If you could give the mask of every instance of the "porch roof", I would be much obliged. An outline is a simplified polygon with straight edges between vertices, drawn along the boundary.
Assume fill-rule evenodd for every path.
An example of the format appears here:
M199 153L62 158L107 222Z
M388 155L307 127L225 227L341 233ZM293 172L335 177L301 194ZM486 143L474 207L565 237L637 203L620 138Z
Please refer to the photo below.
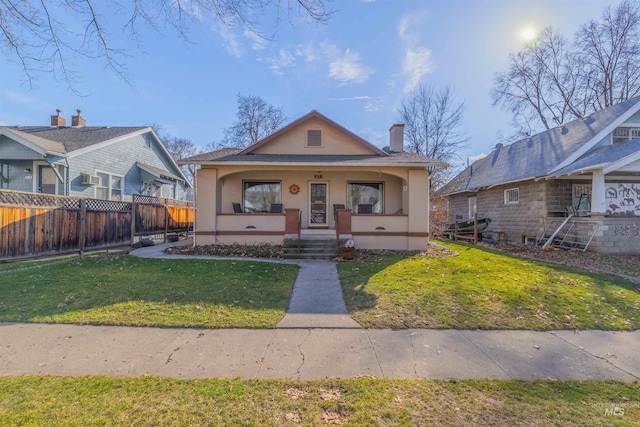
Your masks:
M615 162L632 154L640 151L640 140L632 140L625 142L617 143L610 146L605 146L598 148L572 164L555 172L554 176L564 175L573 173L584 172L594 169L600 169L611 163Z
M446 163L421 155L406 152L392 153L387 156L371 155L302 155L280 154L241 154L229 151L220 156L222 149L214 152L203 154L180 160L177 164L226 165L258 165L262 164L275 165L280 164L289 166L293 165L324 166L408 166L447 168Z
M182 178L170 173L164 169L149 165L140 162L136 162L136 165L142 170L146 172L155 178L163 179L173 181L184 181Z

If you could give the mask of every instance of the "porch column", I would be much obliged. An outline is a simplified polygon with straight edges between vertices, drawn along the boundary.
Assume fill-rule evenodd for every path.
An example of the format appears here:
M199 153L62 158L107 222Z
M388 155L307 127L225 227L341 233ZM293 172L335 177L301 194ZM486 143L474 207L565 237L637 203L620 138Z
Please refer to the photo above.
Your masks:
M218 177L218 170L210 168L200 168L197 172L197 176L196 181L197 185L196 192L196 220L195 241L197 245L214 244L216 239L217 195Z
M427 248L428 242L429 222L428 224L429 172L425 170L408 170L408 199L409 205L408 216L408 236L407 245L409 250L422 250Z
M592 180L591 212L589 213L592 215L603 215L606 213L605 184L605 179L604 174L601 170L593 171Z

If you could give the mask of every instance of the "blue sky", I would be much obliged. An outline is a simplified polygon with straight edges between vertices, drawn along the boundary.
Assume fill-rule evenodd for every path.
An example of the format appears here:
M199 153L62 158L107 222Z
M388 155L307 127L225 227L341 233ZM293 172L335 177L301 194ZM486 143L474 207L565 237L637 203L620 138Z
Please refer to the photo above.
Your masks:
M113 44L128 50L128 57L123 58L133 89L97 61L75 59L72 65L78 76L74 84L77 95L50 74L39 74L35 89L29 88L18 64L0 60L0 125L49 125L49 117L59 107L70 125L70 117L80 107L89 125L136 126L157 123L170 135L188 138L198 145L221 141L223 130L235 121L237 94L255 95L276 106L282 106L289 119L293 120L315 109L380 147L388 144L388 129L398 118L397 110L403 98L422 81L440 88L448 84L466 104L463 129L469 137L469 147L459 153L463 163L467 157L489 152L498 141L498 134L511 134L510 115L491 105L489 92L494 74L507 67L507 55L520 49L526 43L521 34L527 27L538 31L549 24L569 37L586 21L598 18L609 0L450 0L338 0L328 4L337 10L326 25L311 25L298 19L292 25L282 24L274 40L261 40L239 28L227 28L209 20L202 20L190 27L190 43L186 43L171 29L159 33L143 27L140 48L116 26L108 28ZM110 19L108 10L103 10L104 17Z

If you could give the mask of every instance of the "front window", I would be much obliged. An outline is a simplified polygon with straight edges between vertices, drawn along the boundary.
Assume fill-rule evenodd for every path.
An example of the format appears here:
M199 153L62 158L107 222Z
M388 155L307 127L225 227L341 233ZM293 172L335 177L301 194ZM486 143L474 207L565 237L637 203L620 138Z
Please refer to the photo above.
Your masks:
M281 203L281 181L243 181L243 212L270 212L272 204L277 204Z
M357 214L363 213L384 214L384 182L347 182L347 207Z
M99 178L99 184L95 188L95 197L98 199L120 201L123 199L123 176L98 172L97 175Z

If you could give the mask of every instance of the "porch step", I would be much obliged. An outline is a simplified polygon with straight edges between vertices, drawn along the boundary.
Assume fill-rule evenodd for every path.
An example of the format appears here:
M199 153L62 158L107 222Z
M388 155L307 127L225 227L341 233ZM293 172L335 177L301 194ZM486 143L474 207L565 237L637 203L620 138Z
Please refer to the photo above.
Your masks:
M325 235L322 236L302 235L299 243L297 239L285 239L283 245L284 257L290 259L331 259L338 256L339 252L335 237L331 238Z

